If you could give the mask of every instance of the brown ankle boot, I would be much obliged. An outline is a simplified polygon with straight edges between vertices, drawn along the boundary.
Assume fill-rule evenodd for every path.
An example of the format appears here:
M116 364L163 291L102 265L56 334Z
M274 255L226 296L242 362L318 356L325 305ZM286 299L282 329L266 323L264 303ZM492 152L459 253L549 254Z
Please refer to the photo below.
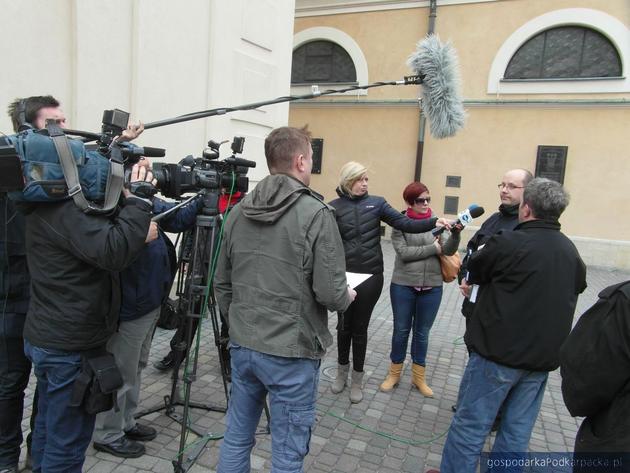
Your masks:
M433 397L433 392L430 387L426 384L425 377L425 367L421 365L413 363L412 368L412 384L417 387L417 388L422 395L426 397Z
M380 386L380 390L383 392L390 392L393 388L397 386L400 380L401 374L403 367L403 363L391 363L390 365L388 374L386 378Z

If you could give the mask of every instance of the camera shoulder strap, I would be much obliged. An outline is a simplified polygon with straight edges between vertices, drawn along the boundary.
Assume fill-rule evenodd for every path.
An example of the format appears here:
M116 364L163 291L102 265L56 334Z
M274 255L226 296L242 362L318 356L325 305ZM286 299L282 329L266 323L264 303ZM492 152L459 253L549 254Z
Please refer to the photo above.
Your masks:
M77 166L75 161L69 144L68 139L62 129L56 123L48 123L47 129L57 151L68 190L68 195L72 197L76 205L85 213L100 214L105 214L110 212L115 208L118 203L123 184L124 176L123 164L110 160L110 165L103 206L98 206L94 204L86 199L81 188Z

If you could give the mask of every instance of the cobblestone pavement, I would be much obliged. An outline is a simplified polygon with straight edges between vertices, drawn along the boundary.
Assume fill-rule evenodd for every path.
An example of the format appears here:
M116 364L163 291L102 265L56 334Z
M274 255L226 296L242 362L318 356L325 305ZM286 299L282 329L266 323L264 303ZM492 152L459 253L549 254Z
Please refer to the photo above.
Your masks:
M317 423L312 435L310 452L305 462L305 472L420 472L439 466L443 445L452 415L451 407L455 402L460 381L467 358L466 350L461 340L464 332L464 320L459 311L461 299L455 283L446 284L440 311L431 332L427 363L428 382L434 391L434 399L423 398L410 384L410 366L406 363L400 385L391 393L382 393L377 389L387 373L392 322L388 287L393 265L394 253L390 243L384 240L385 270L385 286L373 314L370 326L363 402L355 405L350 403L348 389L338 395L331 394L329 386L335 375L336 346L332 347L323 361L319 393ZM84 471L92 473L121 472L172 472L180 441L180 425L162 412L156 412L142 419L158 429L158 438L146 444L148 454L136 459L122 459L88 448ZM579 421L571 417L562 400L559 371L551 373L540 412L530 441L530 450L540 452L571 452ZM196 382L192 383L191 396L193 401L225 406L225 397L210 323L204 321ZM152 364L167 353L172 332L158 329L153 342L149 366L144 373L141 409L164 404L163 397L171 393L171 376L156 370ZM630 278L630 272L590 267L588 271L588 288L578 301L577 316L595 302L598 292L604 287ZM200 431L219 437L224 430L224 414L192 408L191 421ZM252 454L252 472L270 471L271 440L269 435L262 433ZM221 440L210 440L189 472L215 471ZM27 394L24 430L28 433L28 419L34 386L32 378ZM330 329L334 333L337 317L333 313L330 318ZM189 433L188 442L193 442L200 437ZM267 421L263 415L260 426L263 431Z

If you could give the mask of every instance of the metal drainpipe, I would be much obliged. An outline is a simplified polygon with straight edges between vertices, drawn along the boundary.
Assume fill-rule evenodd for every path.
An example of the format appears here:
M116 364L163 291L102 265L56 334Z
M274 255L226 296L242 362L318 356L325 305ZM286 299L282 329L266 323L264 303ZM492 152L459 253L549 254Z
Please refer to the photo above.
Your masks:
M422 168L424 145L424 141L426 125L426 116L420 108L420 116L418 138L415 167L414 180L416 181L420 181ZM430 8L429 19L428 34L434 33L437 8L437 0L430 0Z

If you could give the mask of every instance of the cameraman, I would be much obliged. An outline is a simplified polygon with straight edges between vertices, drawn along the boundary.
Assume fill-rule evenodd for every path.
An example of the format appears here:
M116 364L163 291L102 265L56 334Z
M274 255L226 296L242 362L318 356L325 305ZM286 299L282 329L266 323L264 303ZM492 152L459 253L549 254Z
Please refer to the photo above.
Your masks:
M84 351L103 347L116 328L120 301L118 272L130 264L144 246L145 242L157 238L157 227L150 223L151 203L132 195L127 189L116 213L109 215L86 215L70 199L63 202L28 204L23 207L26 218L26 251L31 279L31 298L24 329L24 350L34 367L39 395L38 410L32 444L33 470L80 472L93 430L95 416L87 413L80 407L70 407L74 382L81 373ZM152 181L152 173L135 164L131 174L131 182ZM131 127L123 134L123 138L133 138L142 131L142 125ZM53 117L59 125L65 124L65 118ZM44 124L32 123L37 129Z
M157 239L148 243L134 262L121 273L122 301L120 315L120 324L117 331L107 343L107 350L113 354L122 376L125 385L117 391L117 405L110 410L97 414L93 448L121 458L134 458L142 456L145 452L145 446L140 442L152 440L156 437L157 433L153 427L135 422L134 414L139 403L142 370L146 367L155 326L159 316L162 302L167 298L177 267L176 255L174 246L164 231L177 233L188 230L195 224L197 215L204 201L197 198L161 220ZM164 213L176 205L154 197L152 201L154 215ZM138 164L149 170L150 166L148 159L142 157Z
M332 340L328 327L328 311L344 311L357 294L346 285L343 246L331 207L309 188L312 165L312 151L309 132L305 129L282 127L272 131L265 141L265 154L270 173L235 207L226 220L215 285L215 289L221 312L228 315L232 372L232 385L227 417L227 427L217 469L219 473L240 473L250 471L250 454L267 392L271 409L272 471L301 472L315 418L315 408L320 362Z
M16 209L14 204L6 194L0 194L0 245L2 249L2 255L0 259L1 279L0 289L2 310L0 320L0 471L17 472L21 445L23 439L21 423L23 415L24 393L30 376L31 364L24 354L23 339L23 330L29 303L29 287L30 283L24 239L25 227L24 218ZM58 101L53 96L35 96L20 100L16 100L9 105L8 113L11 118L14 132L18 132L20 128L28 127L43 128L47 119L55 119L60 127L65 127L65 116ZM34 396L30 423L32 431L37 411L37 389ZM32 433L27 436L27 466L30 460Z

